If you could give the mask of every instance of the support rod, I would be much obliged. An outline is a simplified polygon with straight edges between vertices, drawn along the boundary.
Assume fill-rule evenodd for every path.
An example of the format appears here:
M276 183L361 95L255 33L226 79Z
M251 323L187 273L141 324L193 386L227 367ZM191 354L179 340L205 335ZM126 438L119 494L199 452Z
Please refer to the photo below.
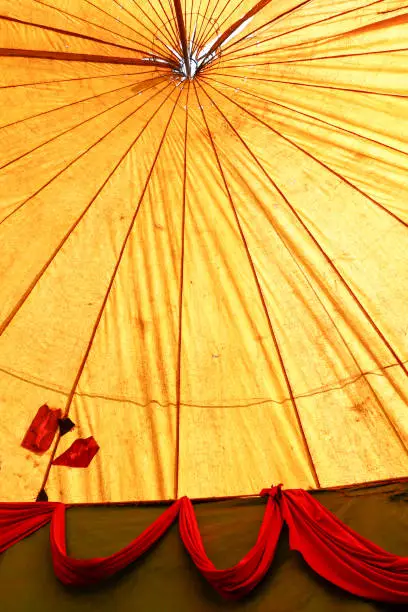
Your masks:
M228 28L222 35L218 36L216 40L212 46L206 54L206 58L210 57L231 35L236 30L246 21L254 16L269 4L273 0L259 0L259 2L241 18L230 26ZM258 26L252 33L256 32L264 26ZM308 1L305 0L304 4Z
M188 48L187 36L185 26L181 4L181 0L174 0L174 4L176 13L178 28L183 54L187 77L191 79L191 68L189 55Z

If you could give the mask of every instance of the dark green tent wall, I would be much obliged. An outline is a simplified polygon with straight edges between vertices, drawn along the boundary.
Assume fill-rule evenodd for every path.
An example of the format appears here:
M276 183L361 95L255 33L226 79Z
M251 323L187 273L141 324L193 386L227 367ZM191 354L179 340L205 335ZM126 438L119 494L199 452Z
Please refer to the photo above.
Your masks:
M289 550L286 531L282 536L271 568L263 582L245 599L239 602L226 602L202 579L183 547L175 524L161 541L140 560L107 582L88 589L65 588L55 577L51 559L48 527L44 528L7 551L0 560L0 593L2 609L8 612L46 612L58 609L62 612L84 612L90 610L130 612L136 610L166 612L216 612L220 610L259 612L267 610L278 612L376 612L404 610L406 606L376 603L361 599L333 586L310 570L299 554ZM376 487L317 493L312 494L340 519L361 534L385 549L403 556L408 548L408 485L395 483ZM67 543L70 554L79 558L86 558L109 555L126 545L163 511L163 506L130 506L111 506L75 507L67 511ZM218 568L233 566L246 554L256 540L265 505L263 500L251 498L194 504L207 553Z

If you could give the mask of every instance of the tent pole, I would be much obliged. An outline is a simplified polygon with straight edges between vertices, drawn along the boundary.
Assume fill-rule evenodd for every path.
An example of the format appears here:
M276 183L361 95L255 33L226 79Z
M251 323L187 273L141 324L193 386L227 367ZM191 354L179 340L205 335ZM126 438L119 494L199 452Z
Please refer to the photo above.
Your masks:
M181 4L181 0L174 0L174 4L176 13L178 28L182 47L183 55L187 76L189 78L191 78L191 68L189 55L188 50L188 46L187 37L183 15Z

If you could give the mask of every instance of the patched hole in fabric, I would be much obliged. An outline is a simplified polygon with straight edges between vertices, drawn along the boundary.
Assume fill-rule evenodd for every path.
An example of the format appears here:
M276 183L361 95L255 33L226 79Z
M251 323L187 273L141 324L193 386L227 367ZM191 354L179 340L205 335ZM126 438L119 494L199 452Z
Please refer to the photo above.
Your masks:
M60 456L53 460L52 465L76 468L87 468L99 450L99 446L94 438L91 436L85 439L76 439L71 446L63 453Z
M50 447L58 429L58 425L61 414L61 409L56 409L50 408L47 404L43 404L38 410L25 435L21 445L32 452L41 454L47 451Z

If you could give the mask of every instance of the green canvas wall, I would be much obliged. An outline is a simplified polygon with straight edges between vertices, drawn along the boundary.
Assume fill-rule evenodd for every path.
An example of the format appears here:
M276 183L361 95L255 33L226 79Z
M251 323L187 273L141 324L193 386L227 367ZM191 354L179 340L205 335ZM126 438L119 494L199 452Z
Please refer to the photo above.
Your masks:
M43 528L0 556L0 611L5 612L84 612L92 610L103 612L217 612L223 610L234 612L369 612L391 610L403 610L405 606L393 606L365 601L346 593L324 581L308 568L298 553L289 551L286 530L282 535L275 560L266 578L251 596L240 602L224 602L197 572L183 547L176 523L153 550L118 576L105 583L87 590L68 588L59 583L53 572L49 542L49 527ZM314 493L315 497L349 526L389 551L402 556L408 556L408 484L391 484L381 487ZM69 555L83 558L109 555L128 543L162 512L164 506L88 506L71 508L67 512L67 542ZM264 499L254 498L194 504L206 551L218 568L234 565L249 549L255 541L264 510Z

